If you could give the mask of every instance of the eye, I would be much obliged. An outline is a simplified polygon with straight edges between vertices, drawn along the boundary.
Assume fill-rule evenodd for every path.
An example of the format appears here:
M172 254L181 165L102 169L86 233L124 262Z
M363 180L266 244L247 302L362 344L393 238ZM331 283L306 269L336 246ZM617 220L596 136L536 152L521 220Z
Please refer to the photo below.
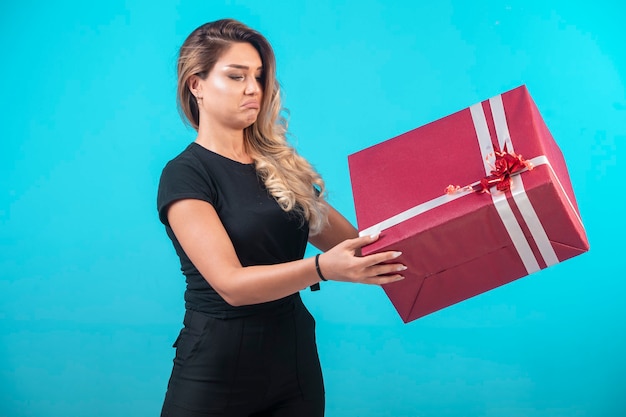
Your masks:
M246 78L242 75L232 74L234 75L229 75L229 79L230 78L236 81L242 81Z

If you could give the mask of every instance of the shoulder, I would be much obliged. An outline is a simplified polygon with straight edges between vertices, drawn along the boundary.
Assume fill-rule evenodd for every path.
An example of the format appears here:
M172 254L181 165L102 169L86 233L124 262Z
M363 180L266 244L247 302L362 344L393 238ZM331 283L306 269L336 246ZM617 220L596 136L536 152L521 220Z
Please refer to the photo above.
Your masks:
M193 143L187 146L184 150L175 157L166 163L165 167L163 168L162 175L169 174L173 172L182 171L190 169L195 169L199 168L202 164L193 150Z
M206 182L208 181L220 171L220 165L218 160L209 152L204 151L200 146L195 143L191 143L179 154L167 163L163 169L161 175L161 182L167 182L171 181L201 179Z
M158 186L157 201L157 207L161 215L161 220L164 221L164 211L173 201L186 198L197 199L213 203L215 198L215 188L213 179L209 169L211 162L202 158L202 155L195 152L193 142L178 155L167 163L162 171Z

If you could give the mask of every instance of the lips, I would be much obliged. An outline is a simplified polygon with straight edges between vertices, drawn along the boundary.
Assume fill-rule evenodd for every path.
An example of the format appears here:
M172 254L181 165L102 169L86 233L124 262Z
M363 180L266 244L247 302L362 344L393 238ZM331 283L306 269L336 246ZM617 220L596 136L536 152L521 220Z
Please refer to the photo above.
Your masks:
M247 101L242 104L241 107L248 109L257 109L257 111L260 107L259 102L255 100L249 100L251 101Z

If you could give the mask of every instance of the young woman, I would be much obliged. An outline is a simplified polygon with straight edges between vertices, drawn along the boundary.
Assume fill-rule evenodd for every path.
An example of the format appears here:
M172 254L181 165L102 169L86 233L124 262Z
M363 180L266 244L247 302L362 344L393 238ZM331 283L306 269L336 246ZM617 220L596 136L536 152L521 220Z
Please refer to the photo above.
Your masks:
M271 46L261 34L236 21L228 19L204 24L192 32L181 47L178 62L178 103L182 114L197 131L197 138L180 154L168 163L162 172L157 199L159 215L180 259L186 281L184 326L175 344L176 353L161 416L187 417L214 416L322 416L324 412L324 388L315 339L315 321L300 300L299 291L325 280L381 284L403 279L399 272L406 268L395 260L399 252L387 252L361 257L360 248L376 240L377 236L359 237L354 227L325 201L324 182L308 163L285 140L286 123L281 116L280 90L275 77L275 59ZM308 241L324 253L313 258L303 259Z

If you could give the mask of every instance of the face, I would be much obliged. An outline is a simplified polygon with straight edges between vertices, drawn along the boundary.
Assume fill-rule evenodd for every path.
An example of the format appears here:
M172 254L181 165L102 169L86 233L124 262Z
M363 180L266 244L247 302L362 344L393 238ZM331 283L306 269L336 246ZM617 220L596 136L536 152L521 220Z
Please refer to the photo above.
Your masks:
M190 84L191 91L197 97L203 97L199 100L200 124L215 125L225 128L237 130L242 130L255 122L259 113L263 91L262 79L263 75L262 61L256 49L250 43L234 43L222 54L204 81L195 75Z

